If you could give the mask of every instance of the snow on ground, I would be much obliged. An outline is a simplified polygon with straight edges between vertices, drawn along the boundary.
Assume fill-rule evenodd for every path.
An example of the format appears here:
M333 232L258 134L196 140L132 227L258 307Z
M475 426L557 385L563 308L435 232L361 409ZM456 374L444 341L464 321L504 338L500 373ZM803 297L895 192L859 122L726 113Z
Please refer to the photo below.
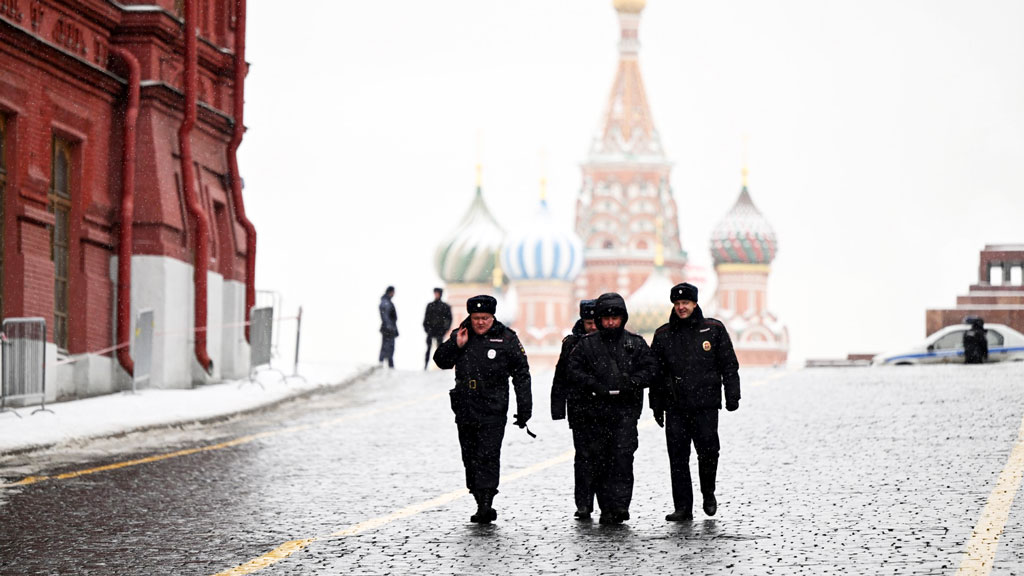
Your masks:
M31 406L15 409L20 416L7 412L0 413L0 454L53 445L80 439L113 435L139 429L205 420L267 406L314 389L336 385L373 370L375 365L319 365L303 365L300 373L305 379L295 377L282 381L281 374L274 371L259 372L256 377L263 386L243 380L232 381L191 389L147 389L134 393L116 393L86 399L46 404L49 411L33 413L39 406Z

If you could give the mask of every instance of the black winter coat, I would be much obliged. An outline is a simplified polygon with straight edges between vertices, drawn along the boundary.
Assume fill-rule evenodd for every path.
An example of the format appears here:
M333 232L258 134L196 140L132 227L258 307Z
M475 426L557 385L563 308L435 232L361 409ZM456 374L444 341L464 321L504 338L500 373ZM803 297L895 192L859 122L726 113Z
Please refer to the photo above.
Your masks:
M652 351L658 362L661 375L650 394L650 407L656 411L669 409L684 410L722 408L722 390L724 386L726 400L738 402L740 398L739 366L731 340L724 325L718 320L704 317L702 310L697 306L692 315L685 319L679 318L673 310L669 322L656 330L652 343Z
M391 299L386 294L381 297L379 309L381 320L380 332L386 336L397 337L399 334L397 326L397 314L396 309Z
M590 402L590 395L582 396L576 392L570 381L568 367L570 354L578 342L586 333L583 319L578 319L570 334L563 339L559 358L556 365L552 382L550 407L552 419L556 420L565 419L568 412L569 427L573 427L582 410L586 409L586 403Z
M651 386L657 375L657 363L643 337L623 329L608 330L600 328L598 331L581 337L570 355L568 367L572 393L581 398L589 399L587 406L588 415L610 415L627 416L638 420L643 408L643 388ZM614 357L619 376L617 379L611 362ZM618 395L609 393L618 390Z
M435 300L427 304L423 324L424 330L429 336L438 337L443 337L451 329L452 319L451 309L448 304L440 300Z
M453 331L448 339L437 348L433 357L437 366L443 369L455 368L455 386L450 392L452 407L457 423L502 424L507 421L509 398L508 379L512 379L516 397L517 413L521 419L529 419L532 412L531 378L526 354L515 332L496 320L489 331L482 335L477 335L473 330L468 317L459 326L466 326L469 336L464 348L459 348L457 342L457 330Z

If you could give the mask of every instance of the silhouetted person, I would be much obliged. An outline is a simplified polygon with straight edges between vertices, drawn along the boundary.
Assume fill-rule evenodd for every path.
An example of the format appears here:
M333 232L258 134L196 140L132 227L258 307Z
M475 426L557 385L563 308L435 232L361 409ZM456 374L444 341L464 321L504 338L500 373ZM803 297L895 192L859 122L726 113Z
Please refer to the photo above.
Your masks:
M381 320L380 332L382 336L382 342L379 357L379 362L387 361L389 368L394 368L394 363L393 359L395 344L395 340L399 334L397 326L397 313L391 298L395 295L395 288L389 285L380 300L379 309Z
M984 327L984 322L982 318L974 317L971 320L971 328L964 333L963 338L964 357L966 364L978 364L983 363L987 360L988 354L987 330Z
M424 370L428 368L434 340L439 348L451 327L452 319L451 309L449 305L441 300L443 288L434 288L434 300L426 305L423 327L426 333L426 350Z

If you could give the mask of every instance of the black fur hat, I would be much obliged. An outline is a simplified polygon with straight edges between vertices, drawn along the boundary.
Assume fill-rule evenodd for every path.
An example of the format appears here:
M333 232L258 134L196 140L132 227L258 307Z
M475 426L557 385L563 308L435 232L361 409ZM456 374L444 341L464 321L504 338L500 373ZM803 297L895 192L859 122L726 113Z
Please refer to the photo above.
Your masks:
M478 313L484 313L495 314L497 302L494 297L487 295L478 295L467 299L467 314Z
M671 289L670 299L672 303L681 300L686 300L694 302L698 302L698 288L692 284L684 282L676 285Z

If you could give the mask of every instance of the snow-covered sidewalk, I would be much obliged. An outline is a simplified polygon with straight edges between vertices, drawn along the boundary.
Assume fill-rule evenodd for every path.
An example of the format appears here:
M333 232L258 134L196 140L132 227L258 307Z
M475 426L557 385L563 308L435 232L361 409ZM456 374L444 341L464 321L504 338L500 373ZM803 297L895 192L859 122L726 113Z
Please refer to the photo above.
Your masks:
M376 365L303 366L302 374L307 379L291 378L283 382L277 372L263 372L258 375L263 387L245 380L228 382L191 389L158 390L153 388L133 393L117 393L80 400L47 404L48 412L33 413L39 406L31 406L15 409L20 416L6 412L0 413L0 455L48 447L76 440L115 435L142 429L208 420L262 408L317 389L334 387L364 376L376 369Z

